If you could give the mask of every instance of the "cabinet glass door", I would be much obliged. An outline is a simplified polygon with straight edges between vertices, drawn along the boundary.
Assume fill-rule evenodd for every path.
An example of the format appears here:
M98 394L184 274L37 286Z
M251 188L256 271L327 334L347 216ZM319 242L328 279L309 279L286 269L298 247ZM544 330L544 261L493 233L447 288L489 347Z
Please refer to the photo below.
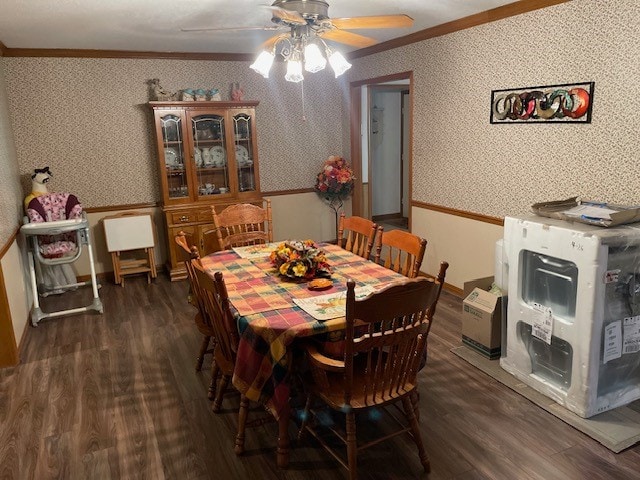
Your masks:
M225 147L225 116L217 114L202 114L191 117L191 123L194 145L193 161L196 174L197 196L202 197L225 194L229 192L228 156Z
M182 137L182 118L174 114L168 114L161 117L161 125L163 149L161 153L164 157L165 171L169 198L184 198L189 197L188 178L185 163L184 139Z
M253 128L253 119L251 115L247 113L240 113L233 116L234 140L235 156L237 168L238 188L240 192L252 191L256 190L254 163L254 148L253 139L254 135Z

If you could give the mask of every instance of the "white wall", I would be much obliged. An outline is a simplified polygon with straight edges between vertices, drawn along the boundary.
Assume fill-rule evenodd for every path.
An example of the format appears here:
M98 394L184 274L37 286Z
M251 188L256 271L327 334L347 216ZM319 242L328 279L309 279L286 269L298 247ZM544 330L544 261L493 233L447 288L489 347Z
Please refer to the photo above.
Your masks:
M314 192L288 195L278 195L270 197L272 205L274 240L297 239L303 239L310 238L319 241L329 241L336 238L334 212ZM113 271L111 257L107 249L101 220L106 216L117 214L121 211L112 211L108 212L89 213L90 232L94 253L94 262L97 273L109 272ZM158 265L165 264L167 257L166 235L162 211L158 208L135 210L153 215L157 232L156 261ZM87 252L85 248L80 259L72 265L77 275L86 277L90 272ZM350 200L345 202L344 210L348 216L351 212L351 204Z
M401 99L403 98L406 103L402 105L403 109L401 114L404 127L402 130L402 148L403 152L402 159L403 170L402 199L403 199L402 206L403 207L402 214L403 217L408 218L409 216L411 197L409 189L410 181L410 167L409 162L410 150L409 140L410 136L409 133L412 127L410 123L411 116L410 111L410 106L409 102L410 98L410 94L405 94L401 93Z
M447 283L461 289L465 281L493 275L494 271L495 242L503 236L503 227L466 218L450 215L421 208L412 207L412 232L428 240L426 251L421 271L434 276L438 271L440 262L444 260L450 263L446 278Z
M370 181L372 190L372 216L400 213L401 193L401 160L400 156L401 148L401 96L399 92L375 92L372 96L372 108L378 109L378 117L383 121L379 122L377 135L371 135L371 156L372 160Z
M32 297L29 286L28 275L26 268L26 258L25 251L22 245L24 239L20 236L14 242L0 261L5 281L6 291L13 325L15 340L19 344L29 321L29 314L32 301Z
M337 239L334 213L326 203L315 193L300 193L302 194L282 195L269 197L272 203L272 209L274 241L290 239L313 239L317 241L328 241ZM347 200L344 206L345 215L351 215L351 201Z

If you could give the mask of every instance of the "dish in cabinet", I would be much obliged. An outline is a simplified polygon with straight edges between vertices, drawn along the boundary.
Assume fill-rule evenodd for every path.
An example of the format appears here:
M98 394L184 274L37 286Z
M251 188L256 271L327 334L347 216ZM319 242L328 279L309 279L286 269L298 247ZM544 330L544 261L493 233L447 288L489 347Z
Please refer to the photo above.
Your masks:
M219 146L210 147L209 152L213 166L221 167L226 164L226 152L223 146Z
M202 151L198 147L194 148L194 160L197 167L202 167L203 165L203 160Z
M180 164L179 160L178 153L174 148L168 147L164 149L165 165L168 167L172 167L174 168L179 166Z
M235 145L235 151L236 159L239 166L247 166L252 164L253 162L249 159L249 155L248 151L245 146L239 145Z

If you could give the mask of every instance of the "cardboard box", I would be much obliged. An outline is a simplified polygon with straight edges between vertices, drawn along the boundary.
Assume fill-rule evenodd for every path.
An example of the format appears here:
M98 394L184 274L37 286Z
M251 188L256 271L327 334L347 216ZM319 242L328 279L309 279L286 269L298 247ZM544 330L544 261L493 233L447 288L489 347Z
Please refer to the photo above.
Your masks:
M537 203L532 205L532 212L538 215L568 221L577 222L604 227L608 227L631 223L640 222L640 206L617 205L581 200L577 197L572 197L567 199Z
M501 351L502 305L507 297L500 297L488 292L494 277L486 277L464 283L464 293L462 321L462 342L491 360L500 357Z

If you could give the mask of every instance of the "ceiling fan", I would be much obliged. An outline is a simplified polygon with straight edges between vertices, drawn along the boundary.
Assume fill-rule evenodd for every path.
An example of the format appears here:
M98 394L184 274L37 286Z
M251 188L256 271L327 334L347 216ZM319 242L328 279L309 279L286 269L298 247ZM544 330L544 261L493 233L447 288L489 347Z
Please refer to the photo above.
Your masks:
M290 30L291 35L302 34L304 30L309 29L317 37L360 48L368 47L377 43L375 39L346 31L356 29L397 28L410 27L413 23L413 19L407 15L402 14L340 18L330 18L328 14L329 4L323 0L277 0L271 5L262 5L272 11L272 21L275 25L271 26L249 27L199 28L181 28L182 31L260 30ZM263 47L267 48L275 44L280 37L288 35L290 33L281 33L276 35L265 42Z
M376 39L347 31L358 29L397 28L410 27L413 23L413 19L407 15L402 14L338 18L330 18L328 14L329 4L323 0L277 0L271 5L263 5L272 12L272 22L276 25L259 27L191 28L183 28L182 31L258 30L281 31L263 43L262 47L263 51L251 68L267 78L277 50L287 63L287 80L297 82L302 80L302 63L307 71L314 72L321 70L325 67L327 59L333 68L337 77L351 66L338 51L333 51L324 40L336 42L359 48L369 47L377 43ZM324 50L324 57L321 51L321 46Z

